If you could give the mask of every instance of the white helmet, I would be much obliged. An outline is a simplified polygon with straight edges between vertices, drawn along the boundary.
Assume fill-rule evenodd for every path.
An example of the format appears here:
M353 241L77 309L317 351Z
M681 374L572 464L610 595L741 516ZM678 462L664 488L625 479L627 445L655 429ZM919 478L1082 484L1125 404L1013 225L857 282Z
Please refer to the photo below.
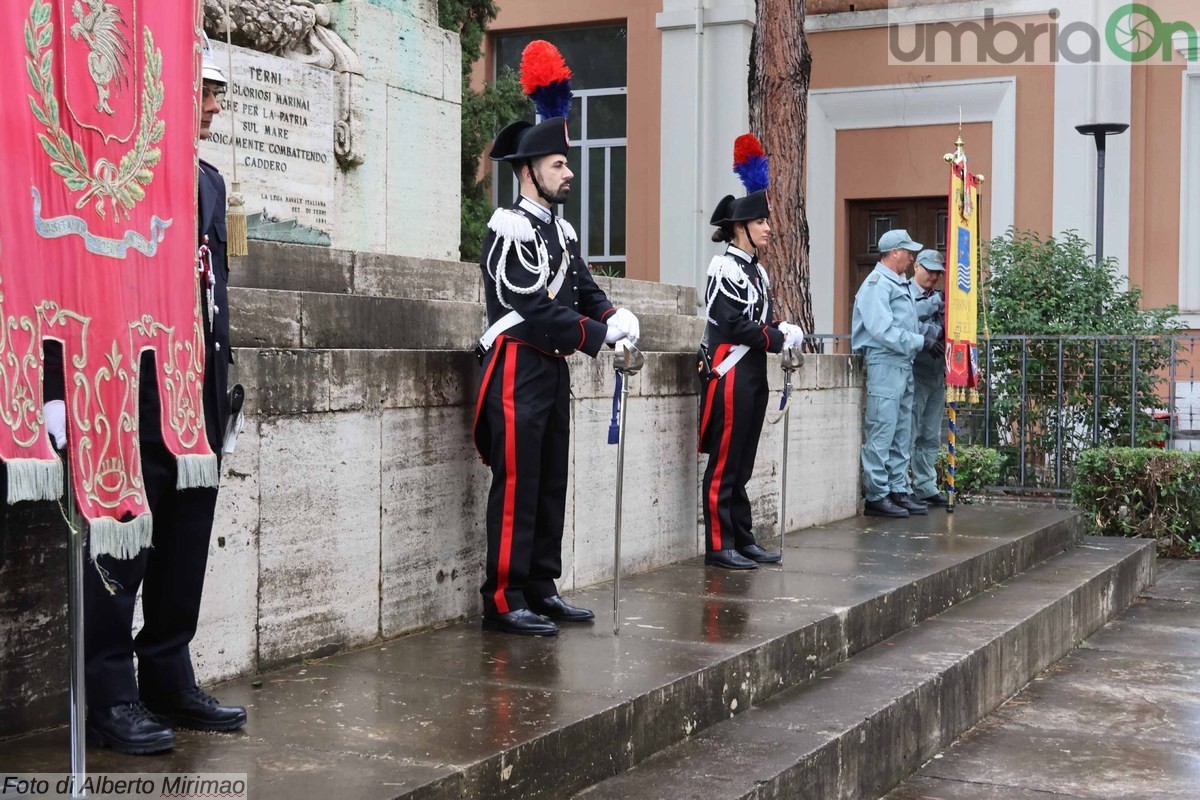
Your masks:
M217 65L211 49L210 42L206 34L202 30L201 34L202 40L202 76L203 80L226 84L228 83L226 77Z

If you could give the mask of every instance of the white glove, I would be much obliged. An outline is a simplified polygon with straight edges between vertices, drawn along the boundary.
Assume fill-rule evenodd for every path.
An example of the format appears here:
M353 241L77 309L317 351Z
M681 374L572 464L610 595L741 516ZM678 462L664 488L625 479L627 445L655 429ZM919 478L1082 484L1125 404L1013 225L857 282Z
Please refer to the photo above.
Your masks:
M618 341L627 338L627 334L611 317L607 324L607 332L605 338L605 344L614 344Z
M66 417L65 402L61 400L51 400L44 405L44 416L47 432L53 440L55 447L61 450L66 446L67 439L66 430Z
M636 316L628 310L624 308L620 308L615 311L611 318L612 323L621 327L625 332L631 343L635 345L640 337L640 324Z
M804 339L804 331L798 326L788 322L782 322L779 326L780 332L784 334L785 338L784 346L798 349L802 346Z

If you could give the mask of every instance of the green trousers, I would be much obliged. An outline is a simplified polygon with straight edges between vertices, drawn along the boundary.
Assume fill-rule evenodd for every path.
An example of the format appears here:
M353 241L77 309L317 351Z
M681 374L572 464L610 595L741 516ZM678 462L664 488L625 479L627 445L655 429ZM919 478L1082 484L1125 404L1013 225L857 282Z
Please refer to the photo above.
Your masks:
M864 440L861 456L864 489L868 501L880 500L890 493L907 494L909 490L908 472L910 459L914 388L911 362L894 358L872 358L872 352L867 350L867 403L864 421Z
M917 498L925 498L939 493L936 474L936 461L941 439L941 433L945 409L945 378L943 373L928 374L917 371L914 375L914 397L912 411L911 465L913 493Z

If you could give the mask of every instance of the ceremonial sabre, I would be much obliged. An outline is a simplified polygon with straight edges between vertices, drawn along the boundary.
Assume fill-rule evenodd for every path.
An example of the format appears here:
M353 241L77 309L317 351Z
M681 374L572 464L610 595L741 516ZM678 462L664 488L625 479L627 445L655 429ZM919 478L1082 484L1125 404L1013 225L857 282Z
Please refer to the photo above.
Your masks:
M621 548L623 492L623 476L626 433L626 420L629 379L640 371L645 361L643 354L626 338L616 343L614 365L617 376L616 380L620 391L619 410L619 426L617 434L617 467L615 511L614 564L613 597L613 615L614 635L619 635L620 622L619 605L620 560Z
M778 525L780 540L780 564L783 560L784 538L786 526L787 457L788 453L790 397L793 373L803 365L804 357L798 348L785 347L782 352L781 364L784 374L784 387L781 399L780 409L783 423L782 438L783 436L780 475Z

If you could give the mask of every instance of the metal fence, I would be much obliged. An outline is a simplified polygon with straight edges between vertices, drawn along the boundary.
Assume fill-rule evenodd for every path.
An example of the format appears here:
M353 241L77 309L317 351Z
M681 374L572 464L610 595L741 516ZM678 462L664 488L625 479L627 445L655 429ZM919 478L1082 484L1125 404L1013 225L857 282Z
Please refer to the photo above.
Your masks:
M1077 454L1091 447L1134 446L1200 451L1200 335L1160 336L994 336L980 343L979 354L982 375L978 402L958 403L957 439L959 446L979 445L994 448L1005 457L1001 485L1013 489L1058 492L1070 490ZM819 352L850 353L848 335L819 335L812 337Z

